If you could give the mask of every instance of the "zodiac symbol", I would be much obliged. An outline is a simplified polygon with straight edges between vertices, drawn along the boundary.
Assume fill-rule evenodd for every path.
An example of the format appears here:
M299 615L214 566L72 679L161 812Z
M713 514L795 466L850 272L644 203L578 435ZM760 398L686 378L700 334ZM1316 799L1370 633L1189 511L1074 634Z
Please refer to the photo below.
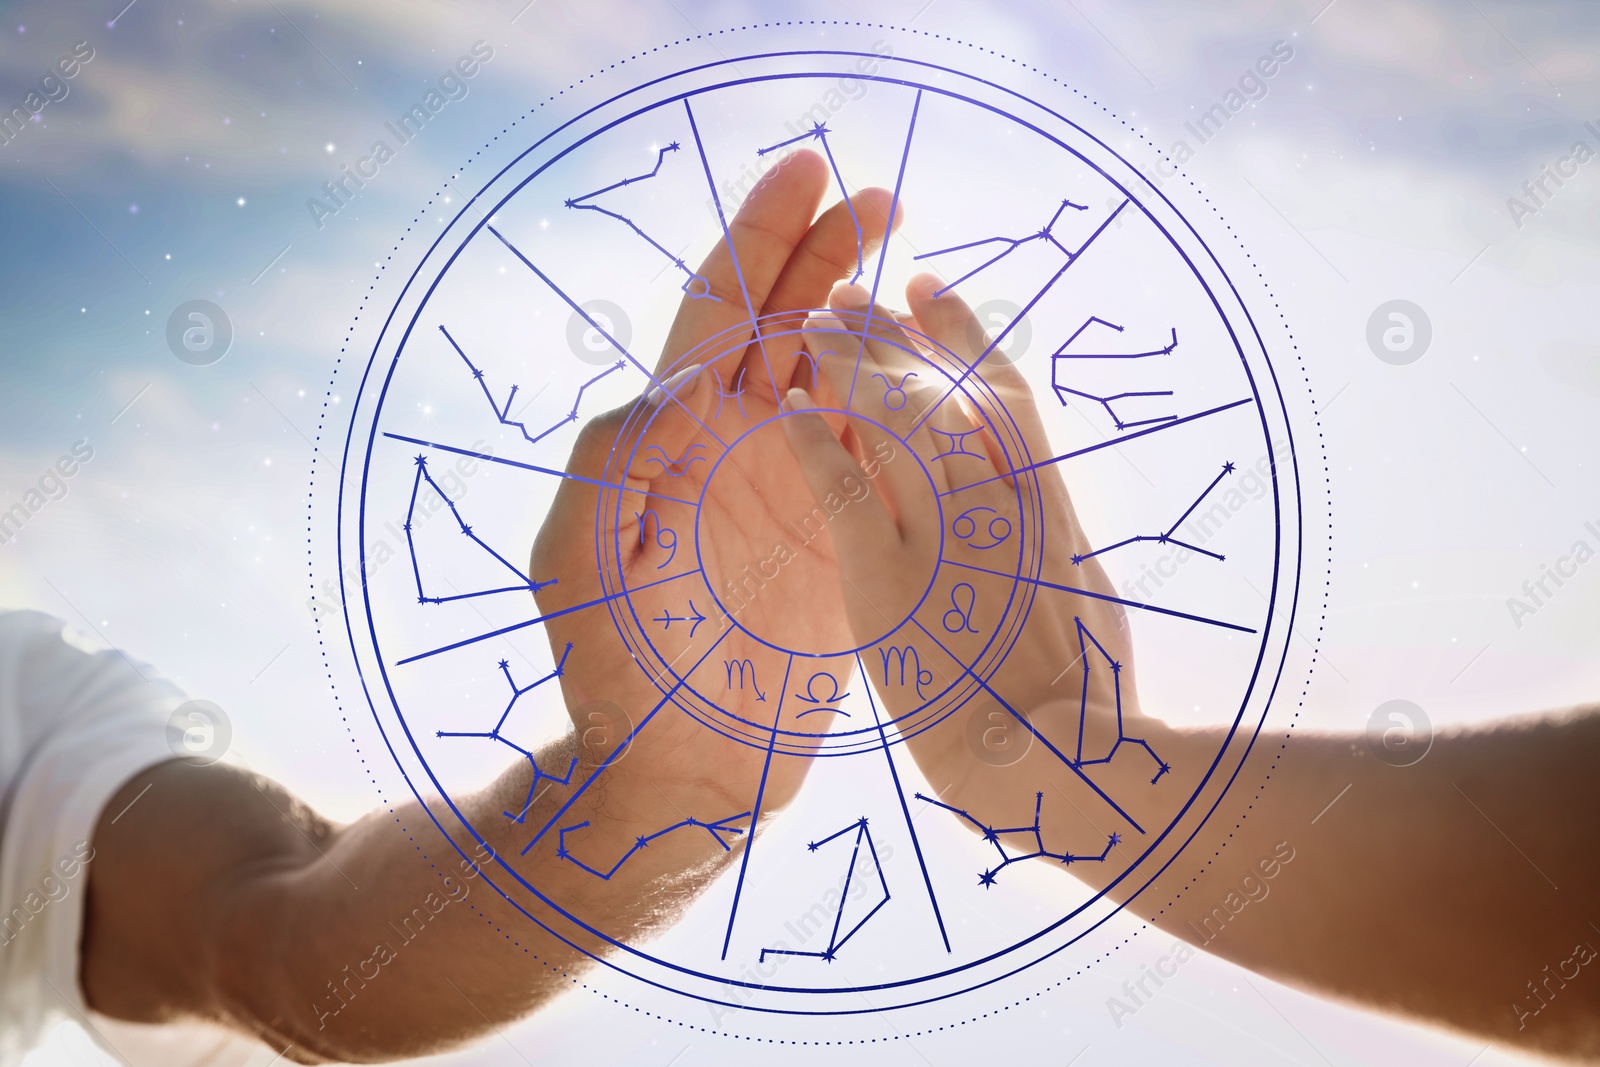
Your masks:
M820 375L818 357L813 355L808 349L802 347L793 354L796 361L796 370L798 371L799 362L803 360L808 363L811 371L811 380L810 387L814 389L820 382ZM820 354L824 357L836 355L833 350L827 349Z
M670 458L660 445L651 445L643 450L647 453L653 451L660 454L660 459L653 456L647 457L644 462L655 462L661 466L663 474L668 477L684 477L694 462L707 461L707 456L695 454L697 450L704 450L706 446L698 442L687 447L682 455L675 460Z
M891 385L888 377L882 374L873 373L872 377L882 380L885 385L885 391L882 402L889 411L900 411L906 407L909 397L904 383L910 378L918 376L917 372L908 372L902 376L898 385ZM898 402L890 402L890 396L898 394Z
M714 302L721 302L721 298L714 295L711 291L709 280L698 274L691 273L680 288L690 299L703 300L708 299ZM697 291L694 287L697 282L701 288ZM678 266L683 266L682 261L677 261Z
M756 667L749 658L738 660L724 660L727 682L727 688L731 689L735 668L740 680L739 688L744 690L747 669L749 673L750 687L756 692L757 702L765 702L767 697L760 691L756 673Z
M965 437L975 434L979 430L954 431L945 431L929 426L930 432L947 437L951 439L949 449L932 457L930 462L943 458L959 455L971 456L975 458L984 458L978 454L967 450L964 441Z
M847 697L849 692L840 693L838 680L829 672L816 672L808 680L804 694L797 693L793 694L796 699L816 705L798 714L796 719L812 713L822 711L837 711L849 718L849 713L841 711L837 708L828 706ZM830 694L826 696L819 696L814 693L818 680L826 678L830 688Z
M899 657L899 683L903 688L906 684L906 669L908 656L913 665L913 680L919 699L925 699L923 687L933 682L933 673L921 666L919 652L913 644L902 647L890 645L887 650L879 649L885 686L889 685L888 666L891 654Z
M724 390L719 376L715 382L717 393L717 408L713 418L720 418L722 414L724 401L728 399L735 399L741 418L745 416L742 400L743 390L743 378L747 368L741 366L736 374L733 391L731 393Z
M668 558L654 569L662 569L672 562L675 555L677 544L677 535L674 529L663 525L655 509L648 509L642 513L635 512L635 517L640 523L640 545L645 543L647 525L650 516L656 516L657 528L655 540L658 547L664 550L670 550ZM664 539L670 535L670 541Z
M976 591L974 587L968 583L963 582L955 585L951 592L951 608L944 613L942 622L946 631L953 634L962 632L981 633L978 629L972 626L971 619L975 606ZM959 604L958 596L963 589L966 590L968 603L964 611ZM957 622L952 624L952 615Z
M952 522L951 530L954 537L967 543L969 547L986 550L997 546L1009 538L1012 528L1010 520L992 508L978 505L963 512ZM980 545L973 542L979 536L978 521L974 513L990 512L994 516L987 520L986 533L992 543ZM964 522L966 533L961 531Z
M679 617L673 616L669 610L664 609L663 616L651 620L663 623L664 629L670 631L671 625L675 622L692 623L689 637L693 638L698 626L706 620L705 616L697 611L691 599L688 605L688 609L691 614Z

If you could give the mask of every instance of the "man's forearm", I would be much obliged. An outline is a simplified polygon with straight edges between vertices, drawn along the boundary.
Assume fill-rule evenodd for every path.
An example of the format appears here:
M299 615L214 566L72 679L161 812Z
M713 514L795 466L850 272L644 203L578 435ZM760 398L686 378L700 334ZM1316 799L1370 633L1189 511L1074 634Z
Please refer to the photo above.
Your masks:
M623 761L583 792L525 857L520 852L577 791L594 766L580 763L567 787L547 782L521 825L504 815L522 811L533 771L523 762L463 804L462 813L488 840L481 846L459 822L445 823L465 859L417 803L377 812L346 828L331 828L273 783L229 769L167 764L128 784L134 792L153 782L145 802L97 835L95 918L84 946L85 987L95 1008L111 1016L149 1023L195 1015L254 1033L298 1062L375 1062L436 1052L524 1015L571 984L570 977L613 940L631 944L669 920L737 854L738 836L682 832L661 836L610 872L640 837L659 831L675 807L710 822L725 814L726 800L709 784L654 778L643 761ZM604 936L585 935L516 883L498 860L502 855L530 884ZM569 842L590 869L561 856L558 828L588 822ZM568 765L574 744L571 738L538 755L541 766ZM562 931L570 942L531 922L518 908Z
M1377 759L1363 736L1312 734L1258 740L1233 788L1169 870L1131 904L1133 910L1175 937L1276 979L1531 1049L1568 1055L1600 1053L1600 815L1600 708L1439 735L1423 761L1398 768ZM1177 730L1146 722L1139 728L1175 770L1155 788L1130 764L1111 793L1146 828L1164 826L1223 740L1221 729ZM1101 886L1123 868L1076 864L1072 873ZM1144 883L1138 878L1112 892L1122 898Z

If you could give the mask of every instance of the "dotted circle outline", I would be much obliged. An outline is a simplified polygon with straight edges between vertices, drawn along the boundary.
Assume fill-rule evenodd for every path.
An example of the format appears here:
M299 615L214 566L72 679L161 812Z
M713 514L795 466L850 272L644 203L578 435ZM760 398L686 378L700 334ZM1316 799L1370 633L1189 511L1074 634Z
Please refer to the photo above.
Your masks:
M1291 739L1314 677L1325 629L1331 586L1333 550L1333 508L1331 471L1328 466L1325 433L1303 353L1295 338L1280 304L1265 276L1234 227L1226 221L1218 207L1166 152L1156 147L1144 134L1100 102L1044 70L993 49L946 35L891 24L853 20L818 20L813 19L751 23L685 37L628 56L575 81L524 112L481 146L428 200L406 228L407 235L422 220L430 206L452 188L449 183L510 130L572 90L634 60L678 46L729 34L772 28L836 26L888 30L964 46L1005 61L1044 78L1101 111L1166 161L1212 211L1217 221L1227 230L1271 301L1297 362L1311 405L1311 420L1317 431L1317 446L1324 476L1328 533L1326 571L1319 617L1305 683L1277 755L1234 830L1238 829L1259 800ZM998 1016L1055 990L1129 944L1139 933L1152 928L1150 922L1141 922L1137 930L1069 975L1037 991L996 1008L956 1022L920 1030L881 1037L844 1040L793 1040L736 1034L674 1019L619 999L560 969L562 977L618 1006L685 1029L735 1040L771 1045L833 1047L886 1044L956 1029ZM393 246L375 275L341 344L324 400L312 449L311 489L307 493L308 577L313 598L316 593L314 557L314 495L319 457L331 398L349 344L379 279L406 239L403 235ZM396 811L368 765L351 726L334 679L319 615L316 625L319 647L336 708L358 758L382 802L392 815ZM1219 849L1159 912L1163 914L1210 869L1234 835L1231 830ZM435 871L439 870L396 815L395 822ZM483 919L517 947L522 945L486 914ZM547 969L558 969L524 947L523 951ZM475 905L468 905L473 912L483 915ZM450 877L441 871L440 878Z

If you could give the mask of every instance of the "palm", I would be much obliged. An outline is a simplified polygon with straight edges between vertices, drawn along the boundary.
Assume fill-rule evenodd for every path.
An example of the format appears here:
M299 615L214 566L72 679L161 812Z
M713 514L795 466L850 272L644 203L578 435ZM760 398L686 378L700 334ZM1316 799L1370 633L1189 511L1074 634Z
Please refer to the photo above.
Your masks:
M752 636L800 650L848 647L849 628L840 601L838 567L826 532L802 542L791 530L810 509L807 484L779 429L766 427L795 376L797 344L766 345L748 329L750 316L725 243L701 267L719 301L684 301L656 371L664 379L690 364L708 364L699 381L678 381L644 435L626 439L626 410L587 426L571 465L592 477L609 467L613 482L625 473L629 490L608 518L616 528L595 531L595 492L568 481L534 548L533 573L562 580L538 593L540 613L548 616L615 591L596 582L595 533L621 550L612 572L632 592L617 610L630 610L647 630L660 664L628 664L629 652L605 607L579 610L550 619L548 630L554 649L575 646L561 683L582 737L589 709L601 700L624 716L597 757L621 741L653 708L664 707L632 740L626 758L647 759L663 778L707 784L711 775L741 793L729 801L749 804L740 787L759 776L767 749L759 734L773 729L788 656ZM732 227L734 245L765 333L775 337L826 300L827 292L855 257L857 233L842 204L811 225L827 177L820 157L801 152L752 195ZM717 691L716 701L730 732L756 736L758 743L735 740L662 702L693 664L747 660L762 683ZM775 763L767 789L767 804L781 804L798 788L807 760ZM716 601L671 582L650 585L699 565ZM884 219L881 190L868 190L853 199L857 217ZM674 470L643 453L673 457L706 456ZM781 566L773 558L779 544L787 546ZM727 344L720 355L707 342Z

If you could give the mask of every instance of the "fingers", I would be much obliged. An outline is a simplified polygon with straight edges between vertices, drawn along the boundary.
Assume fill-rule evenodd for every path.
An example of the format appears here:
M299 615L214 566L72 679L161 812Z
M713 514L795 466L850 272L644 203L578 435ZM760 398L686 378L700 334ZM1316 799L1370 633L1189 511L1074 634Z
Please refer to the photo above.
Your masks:
M651 489L674 459L684 459L697 444L703 446L701 425L713 392L701 367L696 364L678 371L644 397L590 419L579 433L561 483L533 549L534 580L542 580L541 571L560 570L564 580L541 594L540 607L546 610L589 599L601 582L590 557L586 566L569 559L573 552L592 554L595 539L580 532L594 529L601 491L609 489L622 491L621 521L596 532L602 536L620 536L623 547L637 553L640 539L629 534L652 504ZM624 472L620 465L625 459L630 465Z
M731 332L718 340L718 349L740 351L752 334L734 328L750 322L753 308L760 310L798 245L804 239L830 180L827 163L817 153L800 149L762 176L728 226L728 232L701 264L699 274L705 283L694 282L682 301L658 366L658 372L674 364L681 356L709 338ZM725 385L732 385L741 363L737 359L719 360L718 371ZM759 378L768 378L765 365L759 367Z
M780 392L792 385L810 389L816 385L811 362L804 359L800 337L778 336L800 327L805 313L825 306L836 283L847 277L858 279L869 257L882 243L886 233L899 226L904 216L903 207L895 211L891 226L889 216L893 195L885 189L867 188L828 209L810 228L784 267L766 300L762 314L781 316L763 326L763 334L779 338L765 346ZM766 380L760 347L753 344L746 353L747 381L771 389ZM804 372L796 379L797 368Z
M855 616L871 618L872 604L887 594L898 570L894 563L904 552L900 529L877 493L855 505L837 512L830 529L845 581L847 609ZM819 503L854 479L867 486L873 483L819 413L815 412L812 398L802 389L791 390L784 398L781 409L788 416L781 421L787 440L812 494ZM884 469L896 466L892 461Z

